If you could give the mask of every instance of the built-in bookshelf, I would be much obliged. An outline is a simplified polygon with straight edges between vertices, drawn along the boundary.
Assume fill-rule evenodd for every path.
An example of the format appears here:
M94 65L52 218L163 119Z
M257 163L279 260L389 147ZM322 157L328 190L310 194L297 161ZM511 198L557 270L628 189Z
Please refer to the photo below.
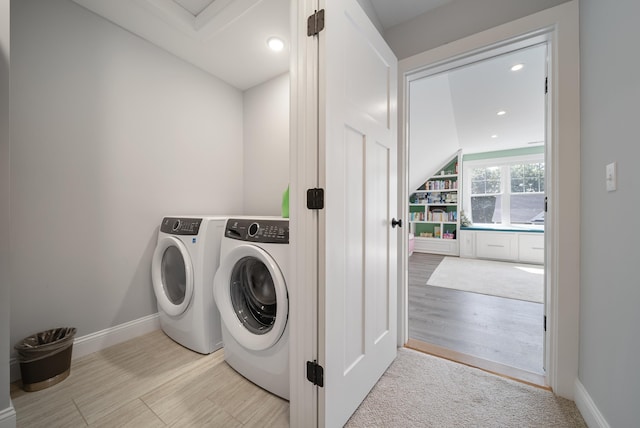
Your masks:
M460 153L456 153L434 176L428 178L420 187L412 192L409 198L409 216L410 230L415 236L415 251L451 255L459 255L458 239L459 233L459 209L460 197L459 186L462 182L459 172L461 168L460 161Z

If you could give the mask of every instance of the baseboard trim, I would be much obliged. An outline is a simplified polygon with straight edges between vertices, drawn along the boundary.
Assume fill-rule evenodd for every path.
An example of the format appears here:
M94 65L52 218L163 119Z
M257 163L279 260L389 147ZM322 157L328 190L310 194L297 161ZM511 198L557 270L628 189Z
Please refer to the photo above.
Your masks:
M151 332L160 328L159 315L157 313L93 333L74 339L72 359L76 359L101 350L117 344Z
M574 387L574 396L576 405L587 425L591 428L610 428L610 426L590 396L588 392L579 379L576 379Z
M17 419L16 418L16 413L14 408L11 404L9 407L0 411L0 428L16 428Z
M73 346L72 359L76 359L90 354L159 329L160 327L159 314L157 313L151 315L80 337L75 337ZM11 383L20 379L19 363L16 357L12 357L10 363Z

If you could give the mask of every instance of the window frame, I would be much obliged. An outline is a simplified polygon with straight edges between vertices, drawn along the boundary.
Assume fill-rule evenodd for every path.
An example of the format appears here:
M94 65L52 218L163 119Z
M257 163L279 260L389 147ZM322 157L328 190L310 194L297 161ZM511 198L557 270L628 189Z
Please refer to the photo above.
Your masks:
M511 209L510 205L511 195L511 178L510 167L514 165L533 163L541 163L545 164L544 182L545 188L545 192L530 192L534 194L546 194L547 175L547 167L544 153L534 154L472 160L462 162L463 182L463 209L474 223L471 209L472 169L481 168L500 167L500 192L491 195L501 196L501 204L502 214L500 223L478 223L476 224L499 225L506 227L522 227L522 224L511 224ZM537 228L544 229L544 225L536 225L532 224L526 226L529 228Z

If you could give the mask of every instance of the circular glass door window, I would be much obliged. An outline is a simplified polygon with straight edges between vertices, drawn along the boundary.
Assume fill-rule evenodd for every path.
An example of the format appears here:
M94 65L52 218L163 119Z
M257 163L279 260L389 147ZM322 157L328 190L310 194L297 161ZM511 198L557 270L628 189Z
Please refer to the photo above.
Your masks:
M162 282L165 294L172 304L179 305L184 301L186 293L186 286L187 282L185 261L179 249L174 246L169 246L164 252L162 259L161 266Z
M247 256L237 261L231 273L230 290L230 295L233 308L238 318L245 328L254 334L261 335L265 334L271 330L276 319L277 307L276 291L273 279L267 267L263 262L254 257Z
M194 275L189 252L181 241L170 235L159 240L152 258L152 270L151 274L153 286L159 308L169 316L179 316L188 308L193 294L194 286Z

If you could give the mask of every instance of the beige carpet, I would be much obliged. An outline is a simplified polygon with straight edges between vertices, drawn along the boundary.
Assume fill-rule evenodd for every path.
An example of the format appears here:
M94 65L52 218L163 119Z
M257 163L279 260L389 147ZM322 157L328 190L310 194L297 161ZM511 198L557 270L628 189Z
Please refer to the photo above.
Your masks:
M539 303L543 302L544 267L540 265L535 265L453 257L445 257L427 281L427 285L454 289Z
M573 402L556 396L551 392L487 373L483 371L408 349L400 348L396 359L347 423L345 427L436 427L440 428L489 427L552 427L556 428L587 427Z

